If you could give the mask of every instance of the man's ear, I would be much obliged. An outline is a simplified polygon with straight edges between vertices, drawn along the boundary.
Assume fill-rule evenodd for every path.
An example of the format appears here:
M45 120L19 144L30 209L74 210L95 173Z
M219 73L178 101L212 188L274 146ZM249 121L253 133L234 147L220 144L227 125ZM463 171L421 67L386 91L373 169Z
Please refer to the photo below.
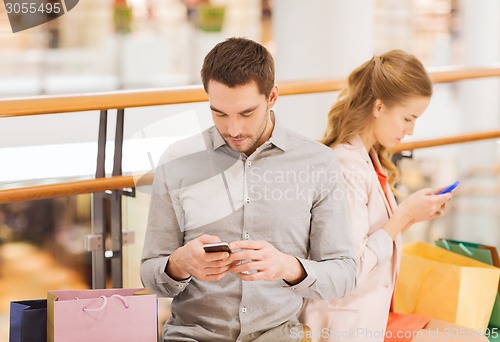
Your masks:
M275 104L279 95L279 89L277 84L274 84L272 89L269 95L269 107L272 108Z

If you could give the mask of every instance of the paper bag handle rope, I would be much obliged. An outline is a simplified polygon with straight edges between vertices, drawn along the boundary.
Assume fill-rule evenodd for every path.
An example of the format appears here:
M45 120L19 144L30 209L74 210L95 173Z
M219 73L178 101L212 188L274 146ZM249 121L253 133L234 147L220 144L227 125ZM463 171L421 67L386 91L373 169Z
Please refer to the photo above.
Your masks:
M86 312L94 312L103 310L106 307L107 303L108 300L106 296L102 295L98 298L102 298L103 299L103 303L100 307L96 308L90 308L84 307L82 310ZM127 308L130 306L129 305L127 301L123 296L116 294L114 294L110 297L114 297L117 298L121 300L125 308Z

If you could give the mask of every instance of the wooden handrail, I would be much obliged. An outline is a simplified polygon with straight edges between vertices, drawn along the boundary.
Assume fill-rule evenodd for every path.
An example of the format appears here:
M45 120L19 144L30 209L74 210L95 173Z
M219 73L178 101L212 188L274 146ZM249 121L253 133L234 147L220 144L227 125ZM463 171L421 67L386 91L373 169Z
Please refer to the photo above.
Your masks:
M500 65L493 65L489 67L445 67L435 68L429 69L430 76L433 83L447 83L466 80L481 78L496 77L500 76Z
M139 177L129 176L115 176L113 177L92 179L53 184L49 184L19 188L0 190L0 204L23 201L60 197L87 193L102 192L109 190L118 190L135 187ZM148 176L140 180L140 185L146 185L152 183L152 177Z
M208 100L202 86L193 86L191 87L184 87L156 90L124 91L110 92L106 92L95 94L88 94L61 96L45 96L30 98L0 100L0 118L5 117L37 115L64 113L86 111L151 106L199 102Z
M202 86L193 86L163 89L108 92L93 94L89 94L61 96L50 96L16 99L0 99L0 118L5 117L52 114L109 109L178 104L208 101ZM458 67L430 70L431 79L436 83L443 83L471 79L500 76L500 65L480 68L466 68ZM280 90L280 95L290 95L307 94L339 91L346 79L325 79L323 80L308 80L279 82Z
M403 143L399 144L392 149L393 152L411 151L412 150L424 148L440 146L452 144L471 142L475 141L493 139L500 138L500 131L490 131L486 132L482 132L460 135L450 137L440 138L418 141Z

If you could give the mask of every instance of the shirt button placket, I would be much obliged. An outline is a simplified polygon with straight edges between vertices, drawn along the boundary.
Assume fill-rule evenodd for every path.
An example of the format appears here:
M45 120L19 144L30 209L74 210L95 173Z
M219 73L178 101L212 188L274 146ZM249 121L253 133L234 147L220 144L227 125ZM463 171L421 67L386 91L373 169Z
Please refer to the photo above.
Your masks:
M245 203L248 203L246 204L250 203L251 200L249 196L248 195L245 199ZM251 160L247 160L246 163L249 168L252 164L252 161Z

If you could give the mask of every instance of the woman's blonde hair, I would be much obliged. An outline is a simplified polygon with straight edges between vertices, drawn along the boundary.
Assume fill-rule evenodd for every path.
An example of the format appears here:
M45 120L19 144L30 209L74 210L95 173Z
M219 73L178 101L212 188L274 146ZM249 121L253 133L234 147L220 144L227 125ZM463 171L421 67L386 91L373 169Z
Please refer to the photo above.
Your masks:
M388 107L398 104L402 104L409 99L417 97L432 97L432 83L422 63L413 55L400 50L391 50L364 63L352 72L347 79L347 84L341 91L335 103L329 111L327 129L321 142L328 146L333 147L339 144L347 143L357 135L361 134L372 122L372 110L376 99L380 100ZM377 153L383 168L387 170L389 178L389 184L393 190L398 174L397 168L391 160L392 155L388 149L376 143L374 148Z

